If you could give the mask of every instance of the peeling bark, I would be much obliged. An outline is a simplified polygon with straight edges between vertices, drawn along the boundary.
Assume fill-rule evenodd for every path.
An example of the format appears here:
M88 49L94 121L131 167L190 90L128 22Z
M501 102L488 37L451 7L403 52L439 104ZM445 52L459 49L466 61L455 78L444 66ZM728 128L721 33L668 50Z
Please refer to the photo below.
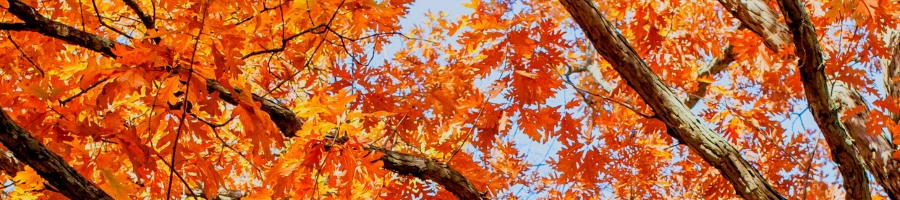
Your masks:
M861 147L857 145L864 159L869 162L869 169L885 190L889 198L895 200L900 200L900 160L894 159L890 156L899 148L885 137L874 137L867 134L862 137L863 133L867 133L865 129L861 131L850 130L856 141L868 141L867 148ZM883 71L886 91L889 102L897 103L900 99L900 81L893 81L900 78L900 35L899 30L894 30L893 34L889 36L888 44L891 51L891 56ZM900 113L889 113L890 119L896 123L900 123ZM867 120L866 118L862 118L856 123L865 127ZM855 102L863 102L861 105L865 106L865 103L861 99ZM899 134L893 133L895 137ZM863 138L866 140L856 139L858 138ZM868 116L867 112L864 116Z
M9 11L26 23L0 24L0 30L30 31L35 32L95 51L112 58L118 57L112 52L115 43L108 39L76 29L72 27L49 19L41 15L37 11L18 0L9 0L10 4ZM395 152L382 149L378 151L386 153L380 159L385 163L384 168L398 173L414 176L421 179L435 181L461 199L473 199L484 198L484 194L478 192L470 181L457 172L445 166L433 162L425 162L429 158ZM285 137L293 137L298 130L302 127L303 123L291 110L278 104L273 101L251 93L254 100L261 103L261 110L267 113ZM63 187L74 192L80 191L83 195L94 195L93 191L86 187L92 185L89 181L83 179L70 179L58 180L58 173L66 173L64 169L46 168L48 175L40 174L54 186L72 184L85 187ZM219 98L230 104L237 104L238 100L234 98L230 91L213 79L207 79L207 90L219 92ZM20 149L15 149L7 145L16 154L16 158L23 160L37 170L34 164L28 162L29 157L20 157ZM48 150L42 146L35 146L30 150L53 154ZM68 196L74 199L105 199L103 198L75 198ZM25 136L32 137L26 132L17 132ZM235 89L236 94L243 92ZM52 154L61 160L65 164L58 155ZM0 135L0 141L4 136Z
M638 55L625 39L616 31L614 26L592 4L591 0L561 0L561 2L585 33L596 49L619 73L631 88L635 89L645 102L650 105L659 118L670 128L675 135L711 165L718 169L732 184L736 192L743 197L749 199L784 199L748 161L744 160L735 147L701 123L668 87L664 85L660 79Z

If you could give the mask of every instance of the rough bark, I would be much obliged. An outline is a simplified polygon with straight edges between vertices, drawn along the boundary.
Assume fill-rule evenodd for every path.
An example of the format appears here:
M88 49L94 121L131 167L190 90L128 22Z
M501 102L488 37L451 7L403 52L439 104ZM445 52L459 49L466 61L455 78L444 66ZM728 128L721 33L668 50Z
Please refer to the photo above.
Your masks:
M897 146L885 137L876 137L865 135L864 140L858 139L859 133L867 133L864 128L861 132L850 130L856 141L867 141L868 148L858 147L864 159L869 162L869 169L874 176L885 190L889 198L895 200L900 200L900 169L900 161L891 157L892 153L897 150ZM900 33L894 32L888 42L891 52L891 56L887 65L883 65L884 67L885 79L884 77L886 91L888 96L885 98L892 102L897 103L900 99L900 81L894 81L900 79ZM900 123L900 113L892 112L889 115L891 120L896 123ZM858 124L865 125L867 119L863 118ZM864 101L858 100L855 102L862 102ZM861 106L866 106L863 102ZM867 112L864 116L868 116ZM898 134L894 133L895 137Z
M865 128L868 118L868 108L863 112L859 113L842 122L849 132L850 137L854 140L854 144L877 182L881 184L891 199L899 200L900 188L900 171L891 169L900 169L900 163L888 159L893 147L888 140L882 137L870 137ZM774 16L775 12L763 3L757 0L738 1L734 0L719 0L721 4L732 12L735 17L752 29L754 27L768 27L772 30L785 30L783 31L753 31L763 38L787 38L787 43L792 42L790 33L785 25L770 17L761 17L762 16ZM837 107L841 114L860 105L865 106L863 99L854 97L858 92L839 83L833 86L835 90L831 95L837 104L830 107ZM778 45L771 45L767 43L767 47L774 52L780 52L784 46ZM859 186L864 183L851 183ZM761 5L759 6L746 6L748 5ZM866 169L853 169L859 171ZM749 17L757 15L760 17ZM824 85L819 87L828 87Z
M854 148L854 143L840 119L839 110L831 96L825 72L824 57L816 36L815 29L802 3L797 0L780 0L779 4L785 16L787 24L792 33L795 49L795 54L799 57L798 66L810 110L831 149L832 156L843 176L848 199L871 199L868 179L866 174L864 161L858 156Z
M101 36L78 30L72 27L49 19L39 14L36 10L17 0L9 0L11 12L26 23L0 24L0 31L8 26L8 30L37 32L102 54L112 58L116 58L115 54L110 50L114 48L114 42ZM425 157L406 154L385 150L380 150L385 153L380 159L385 163L384 168L401 174L411 175L424 180L430 180L440 184L458 197L465 199L469 197L484 197L475 189L474 185L460 174L446 166L425 162L425 166L418 161L430 160ZM289 109L255 94L251 94L254 100L261 102L261 110L268 114L285 137L295 137L295 132L302 127L303 121ZM207 79L207 89L211 91L218 91L221 99L226 102L236 104L238 100L233 98L230 91L213 79ZM62 181L74 181L81 185L88 185L92 183L82 179L66 179ZM66 184L64 183L52 183L61 180L51 179L44 175L40 175L53 184ZM25 157L20 157L17 153L16 158L22 160L32 159ZM53 153L44 147L39 149L43 152ZM93 194L89 191L81 191L88 194ZM21 132L29 137L28 132ZM85 198L89 199L101 199L99 198ZM243 92L235 89L238 93ZM74 187L73 191L79 189ZM86 199L84 198L72 198L76 199ZM26 162L33 167L33 164Z
M98 36L52 20L39 14L37 10L18 0L8 0L10 6L8 11L23 21L29 27L28 31L35 31L44 35L65 41L72 44L81 46L88 49L101 53L105 55L114 57L112 50L114 47L114 41Z
M743 22L743 25L764 39L764 43L768 48L777 53L782 49L782 46L790 44L790 36L787 28L778 22L778 14L771 10L764 1L758 0L719 0L720 3L736 18Z
M487 199L486 195L478 191L471 182L458 172L443 164L430 159L419 156L386 150L386 149L375 147L367 147L368 150L383 152L385 154L379 158L384 163L384 167L403 175L409 175L425 179L434 181L442 185L446 189L451 192L459 199Z
M861 111L856 113L842 121L853 140L860 157L866 161L869 170L875 178L882 186L890 199L898 199L898 190L900 190L900 176L897 172L900 167L900 161L896 160L891 157L895 147L884 134L872 135L868 135L867 124L870 111L861 95L844 84L838 83L831 87L832 93L831 93L843 117L848 111L861 106L866 107Z
M561 0L561 2L585 33L596 49L614 68L623 78L630 87L636 90L645 102L650 105L656 114L672 131L675 135L711 165L719 170L733 185L737 193L746 199L784 199L748 161L744 160L735 147L701 123L668 87L664 85L660 79L638 55L625 39L616 31L614 27L592 4L591 0Z
M20 127L7 115L5 111L0 110L0 142L10 150L12 151L15 157L32 167L41 177L62 194L71 199L113 199L107 194L93 183L80 174L61 157L48 149L28 132Z
M900 80L900 30L893 30L888 40L888 44L891 51L891 56L884 68L883 72L885 76L884 80L885 82L885 88L888 95L888 99L890 99L894 102L900 101ZM891 113L890 116L891 120L895 122L900 122L900 113Z
M262 104L260 109L268 114L273 121L281 131L285 137L294 137L296 132L302 128L303 122L295 115L293 111L278 104L270 100L255 94L251 94L253 99L261 103ZM215 91L219 92L219 98L226 102L237 106L238 100L234 98L230 91L213 79L206 79L207 83L207 89L211 92ZM241 89L235 89L235 93L241 93Z

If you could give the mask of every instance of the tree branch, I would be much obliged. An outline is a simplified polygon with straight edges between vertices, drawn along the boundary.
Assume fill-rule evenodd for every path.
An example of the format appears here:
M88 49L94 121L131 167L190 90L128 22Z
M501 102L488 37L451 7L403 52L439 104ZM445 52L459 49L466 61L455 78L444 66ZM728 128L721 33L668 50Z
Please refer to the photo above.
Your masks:
M18 0L8 0L10 6L8 11L25 22L23 31L32 31L40 33L44 35L62 40L72 44L78 45L111 57L116 57L112 51L114 47L114 42L110 40L75 28L52 20L39 14L35 9Z
M870 171L882 186L885 190L889 198L895 200L900 200L900 170L900 160L893 159L892 155L897 148L888 138L877 136L870 136L865 128L868 120L868 108L864 112L850 118L851 123L847 123L850 132L856 142L857 147L864 159L868 162ZM900 100L900 81L896 81L900 78L900 33L895 30L893 34L889 38L888 44L891 51L891 56L884 68L883 72L885 76L885 87L887 95L886 99L895 104ZM891 120L896 123L900 123L900 113L893 112L889 114ZM849 102L843 99L843 95L834 94L835 98L838 102ZM854 103L862 106L866 106L865 102L860 98L854 98L853 102L863 102L861 103ZM845 109L853 109L851 105ZM896 136L898 133L892 133Z
M779 4L785 16L787 24L792 33L796 53L799 58L798 68L810 109L826 140L831 148L831 153L843 176L848 199L871 199L867 175L865 169L865 164L854 149L854 143L841 121L839 115L839 110L831 96L825 72L824 57L815 32L815 28L809 18L802 3L797 0L779 0Z
M699 70L698 78L703 77L710 77L714 76L722 71L732 63L735 59L736 53L733 52L733 45L729 45L725 47L723 57L719 58L715 58L709 65L705 66ZM709 82L702 82L702 81L698 83L698 90L692 93L685 102L686 106L689 108L693 108L706 93L708 91L708 87L712 84Z
M778 14L771 10L765 2L758 0L718 0L734 17L739 19L744 25L759 36L763 38L766 46L773 51L777 53L782 49L782 46L787 45L791 42L788 29L778 22L779 18Z
M890 143L886 138L869 136L865 127L868 120L868 108L842 122L851 137L855 142L853 143L877 181L883 186L889 197L896 200L900 199L900 171L890 169L900 168L900 164L890 159L890 155L893 151ZM735 0L719 0L722 5L730 10L735 17L761 37L766 39L768 48L775 52L781 51L786 44L792 42L791 33L785 25L777 21L777 14L762 1L754 0L739 1ZM827 82L816 87L828 87L835 102L825 108L835 108L840 111L831 118L836 118L845 112L857 106L866 106L864 100L858 96L858 92L841 83L831 84ZM845 147L835 147L829 142L832 149L848 148L842 144L837 144ZM849 179L844 184L865 185L869 183L848 183ZM848 133L846 132L842 135L832 137L847 138ZM864 172L865 168L849 169L848 170L860 171ZM802 76L810 74L801 71ZM839 159L836 155L832 152L834 159ZM863 193L868 193L868 191L857 191ZM811 24L806 28L813 28ZM804 79L804 88L807 85ZM815 35L810 39L815 40ZM823 129L823 134L827 134ZM849 191L851 186L847 186Z
M744 159L736 148L723 138L701 123L668 87L664 85L660 79L639 56L626 40L593 4L591 0L560 0L563 5L581 27L598 52L606 59L623 78L629 86L635 90L653 109L656 114L672 131L675 135L711 165L718 169L733 185L736 192L746 199L784 199L749 162Z
M5 26L19 30L33 31L77 45L113 58L117 57L111 50L114 46L114 42L105 38L89 33L75 29L70 26L51 20L38 14L36 10L17 0L10 0L10 11L26 23L9 24ZM278 126L284 136L291 137L302 127L303 123L291 110L258 95L252 94L254 100L261 102L261 110L269 114L274 123ZM449 182L443 179L441 175L427 171L423 173L406 173L424 180L432 180L439 183L459 197L479 197L483 195L477 192L470 192L467 188L474 188L467 179L450 179L460 182ZM219 97L224 101L235 105L239 101L232 96L230 91L213 79L207 79L207 90L219 92ZM397 162L390 165L384 164L385 169L404 174L407 170L417 168L416 162ZM401 155L398 161L406 159L418 159L423 160L428 158L411 155L406 155L395 152L386 151L385 156ZM320 25L284 39L289 40L325 25ZM381 158L393 162L391 158ZM443 173L447 171L438 170L437 172ZM234 91L238 93L243 92L236 89ZM85 179L81 184L88 183ZM85 198L72 198L76 200ZM0 30L4 27L1 23ZM52 152L43 148L47 152ZM445 167L448 171L450 167ZM456 188L464 188L459 190Z
M13 152L14 156L30 166L40 175L62 194L71 199L112 199L112 197L81 175L61 157L48 149L28 132L20 127L2 110L0 110L0 142Z
M123 0L123 1L132 11L136 13L144 26L147 30L155 30L155 19L151 16L145 13L140 7L134 0ZM152 38L153 42L158 44L161 40L161 38L157 37Z
M485 194L479 192L471 182L458 172L445 165L428 158L419 156L392 151L377 147L371 146L366 148L367 150L376 151L384 153L380 158L383 163L385 168L403 175L409 175L426 180L431 180L440 184L446 189L451 192L459 199L487 199Z
M146 14L134 0L122 0L130 9L138 15L138 17L146 28L149 30L155 29L154 19L149 15Z
M24 23L0 23L0 30L19 31L30 31L37 32L38 28L39 27L29 26Z

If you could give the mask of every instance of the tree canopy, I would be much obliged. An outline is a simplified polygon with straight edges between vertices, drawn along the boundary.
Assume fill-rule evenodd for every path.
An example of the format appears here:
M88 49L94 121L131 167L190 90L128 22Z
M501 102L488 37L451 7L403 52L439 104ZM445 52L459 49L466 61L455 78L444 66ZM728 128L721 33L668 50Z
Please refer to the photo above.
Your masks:
M430 2L407 0L266 0L262 1L80 0L53 1L0 0L0 180L4 181L3 199L237 199L297 198L302 199L430 199L605 198L654 199L787 199L900 199L900 59L900 2L889 0L724 0L712 1L502 0L461 2L468 13L453 16L439 10L426 13L423 21L410 22L410 7Z

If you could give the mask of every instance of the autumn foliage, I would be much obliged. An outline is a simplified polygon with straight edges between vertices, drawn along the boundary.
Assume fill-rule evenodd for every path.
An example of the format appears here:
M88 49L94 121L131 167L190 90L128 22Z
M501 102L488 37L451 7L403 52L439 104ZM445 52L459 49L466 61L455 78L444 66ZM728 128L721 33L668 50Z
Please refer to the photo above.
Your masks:
M414 5L430 2L406 0L267 0L263 1L81 0L52 1L0 0L0 177L5 187L0 198L23 199L261 199L291 197L295 199L503 199L526 198L571 199L728 199L900 199L900 102L900 2L889 0L791 0L621 1L591 0L458 2L469 9L462 15L449 15L436 9L412 27L401 27Z

